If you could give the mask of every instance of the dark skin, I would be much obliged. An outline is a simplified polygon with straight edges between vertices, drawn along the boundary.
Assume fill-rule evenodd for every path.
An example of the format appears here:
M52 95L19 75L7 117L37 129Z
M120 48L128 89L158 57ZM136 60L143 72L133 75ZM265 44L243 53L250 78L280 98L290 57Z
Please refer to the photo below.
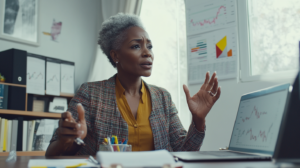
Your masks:
M151 41L147 33L144 29L137 27L132 27L126 30L126 37L122 44L120 49L110 51L110 56L116 64L117 70L118 71L117 76L125 91L125 96L130 107L132 114L136 118L139 102L141 95L140 91L141 87L142 76L147 77L151 75L153 62L154 58ZM51 143L46 152L46 156L73 155L81 148L74 141L75 138L79 137L84 140L87 134L87 127L84 115L84 110L82 106L78 105L77 110L79 118L77 122L73 117L70 112L63 113L60 122L58 130L58 140ZM204 131L205 122L205 118L214 104L219 98L222 90L218 86L218 81L214 72L211 78L208 72L204 83L196 94L192 98L186 85L182 86L186 95L187 103L191 112L194 124L198 131Z

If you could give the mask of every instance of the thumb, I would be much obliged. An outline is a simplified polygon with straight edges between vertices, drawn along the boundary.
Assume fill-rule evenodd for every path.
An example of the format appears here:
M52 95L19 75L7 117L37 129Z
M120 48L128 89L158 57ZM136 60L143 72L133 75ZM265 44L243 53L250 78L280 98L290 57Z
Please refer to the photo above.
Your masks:
M77 106L77 110L79 122L85 122L85 112L84 108L81 103L78 103Z
M191 98L190 95L190 93L188 87L185 85L183 85L183 89L185 93L187 101Z

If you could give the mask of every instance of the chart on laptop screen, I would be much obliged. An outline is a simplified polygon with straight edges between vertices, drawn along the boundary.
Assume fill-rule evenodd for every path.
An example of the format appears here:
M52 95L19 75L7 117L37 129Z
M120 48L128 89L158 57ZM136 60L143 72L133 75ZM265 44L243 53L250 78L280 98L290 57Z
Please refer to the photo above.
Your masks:
M287 96L287 92L288 91L285 90L257 97L241 100L231 139L230 144L230 148L241 148L260 151L269 151L273 153L276 142L283 113L284 111Z

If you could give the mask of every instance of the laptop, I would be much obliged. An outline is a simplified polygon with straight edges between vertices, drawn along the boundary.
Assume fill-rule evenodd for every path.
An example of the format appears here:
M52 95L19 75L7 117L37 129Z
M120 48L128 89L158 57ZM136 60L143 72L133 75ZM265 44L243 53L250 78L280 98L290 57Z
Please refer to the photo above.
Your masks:
M279 135L276 147L273 158L275 162L280 163L280 162L287 163L300 163L300 108L300 88L299 90L300 79L299 77L300 73L298 73L297 77L293 85L293 90L289 97L289 101L284 114L282 121L282 125L279 132Z
M237 114L230 141L228 150L222 151L206 151L184 152L171 152L172 155L182 161L215 161L252 160L271 160L275 149L282 118L284 113L288 95L290 94L291 84L284 84L243 95L241 98Z

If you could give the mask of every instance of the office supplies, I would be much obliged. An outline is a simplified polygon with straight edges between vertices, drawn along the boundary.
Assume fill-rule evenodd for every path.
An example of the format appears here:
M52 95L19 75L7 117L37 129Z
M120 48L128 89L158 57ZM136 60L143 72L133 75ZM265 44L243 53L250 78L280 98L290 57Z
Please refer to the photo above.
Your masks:
M114 150L112 146L112 144L110 138L111 137L107 137L109 148L110 146L110 151L114 152Z
M113 135L114 139L114 144L118 144L118 140L117 136ZM120 151L120 150L119 146L116 146L117 150Z
M54 97L53 102L50 102L49 107L49 112L60 113L62 113L66 111L68 106L67 101L67 99L66 98L58 97Z
M282 124L282 125L279 132L279 136L274 154L274 161L279 163L283 162L296 163L300 163L300 143L299 145L300 139L300 135L298 132L298 128L300 128L300 121L299 123L300 115L300 107L299 90L300 92L299 86L300 82L299 81L299 76L299 72L294 82L292 92L289 97L288 100L288 104L286 108L285 109L285 113L283 117Z
M99 165L100 163L96 160L95 160L93 156L89 156L88 161L89 161L95 164Z
M87 160L89 159L30 159L28 163L28 168L37 167L60 167L67 168L80 167L78 166L85 167L98 167L100 166L89 161Z
M132 150L132 146L127 144L114 144L110 145L106 144L100 144L99 147L99 151L118 152L131 152ZM119 147L120 150L119 151L117 147Z
M113 152L115 153L109 152L105 152L99 151L96 156L98 161L100 162L101 167L109 167L114 164L120 164L124 167L133 167L131 168L138 167L161 167L167 164L172 165L176 164L173 157L168 151L164 150L155 150L157 151L137 152Z
M172 152L173 155L183 161L201 161L224 160L270 160L274 152L281 122L287 100L286 100L290 92L290 84L284 84L243 95L240 100L240 103L237 114L236 119L232 133L228 151L217 151L183 152Z
M127 144L128 140L127 138L123 143L123 144Z

